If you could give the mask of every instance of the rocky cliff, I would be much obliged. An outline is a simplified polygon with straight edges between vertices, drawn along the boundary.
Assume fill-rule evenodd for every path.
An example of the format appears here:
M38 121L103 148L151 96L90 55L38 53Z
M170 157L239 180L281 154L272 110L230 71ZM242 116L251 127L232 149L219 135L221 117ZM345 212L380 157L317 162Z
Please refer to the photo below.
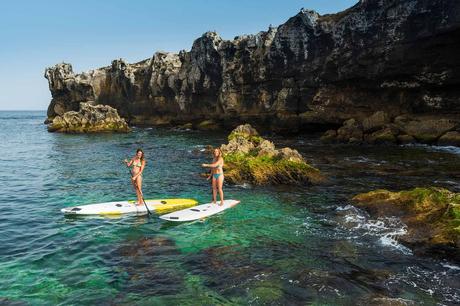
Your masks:
M45 73L53 97L48 110L48 120L71 110L78 110L80 102L89 101L112 106L131 123L152 125L194 123L211 118L228 127L243 122L250 122L256 126L283 131L314 130L340 126L345 120L352 118L362 120L377 111L384 111L391 117L402 115L453 117L460 115L460 2L451 0L361 0L358 4L340 13L321 16L315 12L303 9L285 23L254 35L241 36L226 41L213 32L206 33L195 41L190 51L182 51L178 54L158 52L148 59L131 65L121 60L114 60L110 66L79 74L74 73L70 64L63 63L47 69Z

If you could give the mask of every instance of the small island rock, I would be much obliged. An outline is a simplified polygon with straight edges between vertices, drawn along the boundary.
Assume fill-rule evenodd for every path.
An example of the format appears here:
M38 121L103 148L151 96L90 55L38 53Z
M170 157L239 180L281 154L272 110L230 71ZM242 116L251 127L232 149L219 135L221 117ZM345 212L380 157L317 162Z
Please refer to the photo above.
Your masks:
M400 218L408 227L407 233L398 237L399 241L405 245L413 248L416 253L423 254L434 254L456 260L460 260L460 193L455 193L443 188L433 187L427 188L417 188L397 192L393 192L386 190L377 190L357 195L352 200L355 205L368 211L371 215L376 217L387 216L395 216Z
M129 132L130 130L126 121L118 115L117 110L107 105L92 105L89 103L81 102L79 111L69 111L55 117L48 126L48 131L53 132L76 133L110 132Z
M228 137L229 143L221 146L225 161L225 179L232 183L242 183L246 182L258 185L271 184L294 184L298 185L307 184L317 184L325 181L324 177L319 170L308 164L297 150L289 148L276 149L274 143L262 138L254 128L248 124L237 126Z

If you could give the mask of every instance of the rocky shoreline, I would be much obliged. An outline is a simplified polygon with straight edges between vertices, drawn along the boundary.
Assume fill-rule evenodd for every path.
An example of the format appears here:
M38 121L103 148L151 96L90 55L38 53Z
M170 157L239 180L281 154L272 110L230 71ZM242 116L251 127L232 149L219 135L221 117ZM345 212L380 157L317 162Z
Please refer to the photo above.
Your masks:
M222 39L216 32L208 32L194 42L190 51L182 51L178 53L157 52L150 58L131 65L120 59L114 60L110 66L76 74L70 64L62 63L46 69L45 75L53 98L48 109L48 122L68 111L78 111L79 103L88 101L113 107L131 124L168 126L189 125L206 127L209 120L214 120L212 127L232 128L247 121L261 131L269 130L281 133L291 133L337 129L351 119L361 122L379 110L387 113L393 124L399 116L437 121L460 117L460 57L457 52L460 41L460 3L452 1L393 0L389 1L361 0L358 4L340 13L321 16L315 12L303 9L285 23L254 35L239 36L232 40ZM393 133L392 127L375 136L376 140L397 138L397 142L412 141L406 135L413 136L406 131L410 126L410 121L400 129L404 132ZM457 144L457 127L428 142ZM436 131L436 126L424 125L429 129Z
M352 143L357 144L361 143L376 144L408 144L417 143L432 144L444 146L460 146L460 118L425 118L405 116L398 116L392 119L386 112L380 111L360 121L353 118L344 122L343 126L336 130L329 130L320 138L324 142L331 142Z

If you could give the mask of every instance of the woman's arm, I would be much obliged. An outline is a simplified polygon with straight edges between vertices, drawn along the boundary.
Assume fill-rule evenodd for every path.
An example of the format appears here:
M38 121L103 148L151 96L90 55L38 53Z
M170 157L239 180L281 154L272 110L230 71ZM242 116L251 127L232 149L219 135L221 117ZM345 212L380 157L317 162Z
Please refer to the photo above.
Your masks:
M202 167L207 167L214 168L218 166L218 165L222 163L223 165L223 159L221 158L220 157L217 161L211 164L202 164Z
M133 159L132 159L128 162L126 158L124 161L127 166L130 167L132 165L133 161Z

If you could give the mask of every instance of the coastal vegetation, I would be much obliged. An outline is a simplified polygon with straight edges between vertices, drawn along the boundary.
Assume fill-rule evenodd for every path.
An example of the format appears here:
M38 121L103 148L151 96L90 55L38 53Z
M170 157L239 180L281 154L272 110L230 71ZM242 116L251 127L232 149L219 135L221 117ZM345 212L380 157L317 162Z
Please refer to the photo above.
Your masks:
M257 131L247 123L246 125L241 125L232 131L228 137L228 143L221 146L222 151L225 159L225 176L228 181L235 184L247 182L258 185L273 184L317 184L326 180L319 170L308 164L297 150L289 148L276 149L273 143L261 137Z

